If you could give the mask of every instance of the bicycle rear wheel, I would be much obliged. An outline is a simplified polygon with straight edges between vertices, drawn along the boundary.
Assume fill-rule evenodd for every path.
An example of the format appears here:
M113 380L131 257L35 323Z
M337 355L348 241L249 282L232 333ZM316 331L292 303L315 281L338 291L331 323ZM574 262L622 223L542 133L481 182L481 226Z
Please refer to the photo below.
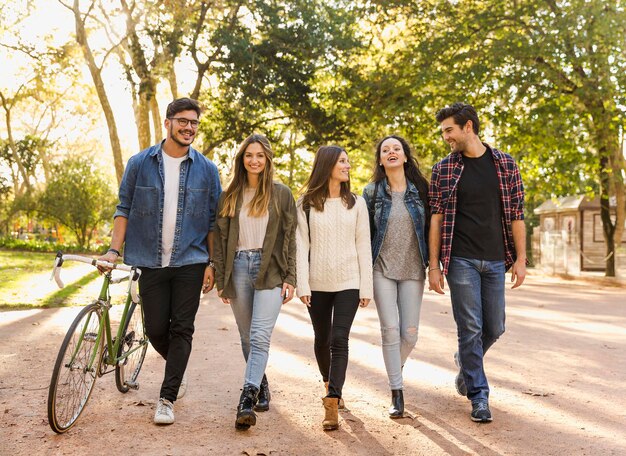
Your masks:
M49 389L48 402L48 418L49 424L53 431L60 433L66 432L75 424L88 402L96 380L99 367L104 339L104 334L98 339L98 335L101 319L101 307L96 303L92 303L81 310L70 326L59 351L54 367ZM93 358L93 365L88 366Z
M129 308L123 333L123 337L118 352L118 358L124 357L117 362L115 371L116 385L120 392L125 393L131 389L138 389L139 386L137 381L145 356L148 346L148 339L145 333L143 314L143 309L140 299L138 303L132 303Z

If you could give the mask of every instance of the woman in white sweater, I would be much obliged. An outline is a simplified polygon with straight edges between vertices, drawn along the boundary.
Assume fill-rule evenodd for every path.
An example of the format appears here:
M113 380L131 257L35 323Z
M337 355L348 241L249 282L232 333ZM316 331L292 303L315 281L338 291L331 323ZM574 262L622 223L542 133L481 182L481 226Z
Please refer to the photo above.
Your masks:
M298 201L297 256L297 295L307 305L315 333L315 354L319 369L327 388L327 395L323 399L325 414L323 428L327 430L338 429L338 412L348 361L348 342L350 330L358 307L366 307L373 295L369 218L365 200L350 191L349 160L345 150L337 146L321 146L316 153L312 173L305 184L303 195Z

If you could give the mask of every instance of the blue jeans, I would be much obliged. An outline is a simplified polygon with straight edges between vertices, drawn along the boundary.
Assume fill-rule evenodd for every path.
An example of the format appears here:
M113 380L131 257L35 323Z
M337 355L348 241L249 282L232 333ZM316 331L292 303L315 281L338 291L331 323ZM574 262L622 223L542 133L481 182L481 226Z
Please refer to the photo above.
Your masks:
M237 297L231 299L231 306L239 331L243 355L247 362L244 384L259 387L267 365L272 332L282 306L281 287L264 290L256 290L254 286L261 262L261 252L254 250L237 252L234 260L233 281Z
M381 271L373 270L374 298L380 322L382 341L383 356L391 390L398 390L403 389L402 367L416 344L418 337L419 318L424 288L425 280L405 280L399 281L386 278Z
M489 387L483 365L483 356L505 330L505 266L504 261L490 261L470 259L452 256L446 278L450 289L453 313L457 327L459 352L461 369L468 392L467 396L472 402L487 400L489 395Z

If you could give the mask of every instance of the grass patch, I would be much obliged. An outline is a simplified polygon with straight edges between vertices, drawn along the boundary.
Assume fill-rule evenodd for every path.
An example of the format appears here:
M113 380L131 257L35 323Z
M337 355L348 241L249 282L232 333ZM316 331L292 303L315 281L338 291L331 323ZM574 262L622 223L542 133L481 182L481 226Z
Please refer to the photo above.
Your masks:
M41 303L42 307L63 307L74 304L68 298L80 291L82 287L83 287L99 277L99 271L95 270L87 274L75 282L70 284L46 297Z
M97 271L90 266L77 262L69 262L64 264L61 276L66 283L66 287L59 290L55 282L49 280L56 254L0 250L0 310L18 310L45 307L54 307L76 305L84 305L97 297L99 289L96 279L98 275Z
M55 255L48 253L5 251L0 250L0 300L3 291L13 288L27 276L46 271L51 271L54 264Z

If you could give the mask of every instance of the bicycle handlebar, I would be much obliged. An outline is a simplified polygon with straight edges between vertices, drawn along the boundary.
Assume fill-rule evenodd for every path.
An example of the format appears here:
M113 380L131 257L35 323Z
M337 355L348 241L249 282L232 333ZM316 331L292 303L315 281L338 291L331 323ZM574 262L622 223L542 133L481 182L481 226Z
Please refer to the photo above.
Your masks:
M101 267L112 270L114 269L129 272L128 276L119 278L111 279L111 283L118 283L125 280L129 280L129 286L128 291L131 295L133 302L138 302L139 298L137 291L138 280L141 274L141 270L136 267L123 264L111 263L106 261L98 260L85 256L69 254L64 254L58 251L55 261L52 273L50 280L54 279L59 287L63 288L64 284L60 276L60 272L63 262L68 260L73 261L77 261L89 264L95 267Z

